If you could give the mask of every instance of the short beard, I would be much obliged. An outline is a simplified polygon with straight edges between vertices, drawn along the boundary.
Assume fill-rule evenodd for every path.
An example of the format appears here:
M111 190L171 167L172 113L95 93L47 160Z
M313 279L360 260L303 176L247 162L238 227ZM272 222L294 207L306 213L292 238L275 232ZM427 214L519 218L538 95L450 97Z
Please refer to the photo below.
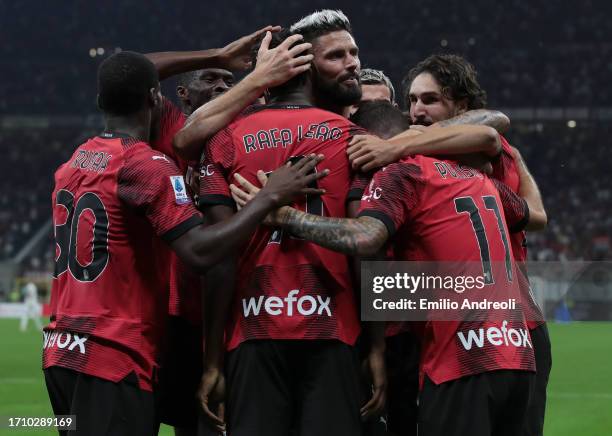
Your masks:
M315 75L315 87L316 93L320 98L324 100L340 106L350 106L356 104L361 100L362 94L360 83L358 81L356 86L348 88L343 86L339 83L334 81L328 81L322 80Z

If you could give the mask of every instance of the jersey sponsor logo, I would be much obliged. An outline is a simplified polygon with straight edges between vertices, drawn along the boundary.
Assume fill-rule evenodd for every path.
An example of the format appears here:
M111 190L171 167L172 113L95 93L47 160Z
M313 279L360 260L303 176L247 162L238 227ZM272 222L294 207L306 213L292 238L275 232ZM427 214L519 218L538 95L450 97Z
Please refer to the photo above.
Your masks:
M44 336L43 349L50 349L54 347L61 349L67 349L67 351L77 351L81 354L86 354L86 348L85 344L88 339L88 335L86 334L81 335L79 334L60 331L43 331Z
M166 156L160 155L153 155L152 158L152 160L162 160L168 163L170 163Z
M170 180L175 196L175 200L177 204L185 204L190 203L190 199L187 192L183 176L170 176Z
M330 306L331 298L328 296L323 298L319 295L314 296L310 295L305 295L298 298L299 289L294 289L289 292L287 297L283 298L272 296L262 296L242 299L244 317L255 316L259 316L263 308L266 314L273 316L277 316L284 315L290 317L295 315L308 316L315 314L318 315L332 317Z
M474 347L483 348L487 342L492 345L497 347L502 346L509 346L529 348L533 348L529 336L528 329L516 329L507 327L508 322L504 320L500 328L493 326L486 329L482 328L476 330L472 329L468 330L466 335L464 332L457 332L457 335L464 349L468 351Z

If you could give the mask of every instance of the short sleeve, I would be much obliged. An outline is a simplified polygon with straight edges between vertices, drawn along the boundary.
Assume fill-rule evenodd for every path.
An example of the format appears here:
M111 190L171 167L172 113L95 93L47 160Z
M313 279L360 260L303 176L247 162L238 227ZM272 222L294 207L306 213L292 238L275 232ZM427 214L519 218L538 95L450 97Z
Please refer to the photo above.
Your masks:
M511 233L515 233L523 230L529 221L529 209L525 200L516 194L505 184L495 179L491 179L498 190L501 201L508 228Z
M232 138L231 129L227 127L216 134L209 140L203 152L200 164L200 189L198 203L199 207L218 205L227 205L233 207L236 206L230 194L228 179L233 163L235 151Z
M518 190L519 179L518 178L518 173L516 169L516 163L513 156L511 147L508 141L500 134L500 141L502 145L502 150L500 154L493 159L492 163L493 171L491 177L500 181L509 186L511 189L516 188L515 191Z
M418 165L411 163L399 162L390 165L376 172L361 201L358 216L368 216L378 219L384 223L390 235L394 234L409 218L410 211L415 208L418 202L418 182L421 171Z
M124 164L119 173L118 180L118 196L121 201L145 215L156 233L167 242L171 242L192 228L202 223L202 218L195 208L186 188L184 179L175 163L164 156L155 152L143 144L142 148L138 146L132 148L126 156Z
M372 171L367 173L359 172L353 173L346 202L360 200L364 193L373 176L374 172ZM371 135L368 131L361 127L350 122L349 123L346 146L348 149L348 144L354 135Z
M152 148L161 152L171 157L175 162L179 162L173 148L172 141L176 133L183 128L185 121L185 116L179 108L171 101L164 97L162 100L162 105L160 117L158 125L154 135L154 139L151 144Z
M355 172L352 176L351 182L347 196L347 202L356 201L361 199L369 184L372 179L374 173L372 172L365 173L361 172Z

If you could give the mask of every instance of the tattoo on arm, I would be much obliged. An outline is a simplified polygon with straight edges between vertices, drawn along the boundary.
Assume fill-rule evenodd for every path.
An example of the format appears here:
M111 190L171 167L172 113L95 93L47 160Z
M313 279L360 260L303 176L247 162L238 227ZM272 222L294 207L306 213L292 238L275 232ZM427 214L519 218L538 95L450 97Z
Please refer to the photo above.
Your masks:
M351 255L373 255L381 248L388 238L388 232L386 226L377 219L369 217L361 217L356 219L348 218L330 218L305 213L291 208L284 220L283 227L287 228L294 235L308 240L329 249Z
M445 120L435 123L441 127L443 127L454 125L463 125L467 124L491 126L501 133L505 131L509 126L509 120L503 113L494 110L480 109L474 109L452 118Z

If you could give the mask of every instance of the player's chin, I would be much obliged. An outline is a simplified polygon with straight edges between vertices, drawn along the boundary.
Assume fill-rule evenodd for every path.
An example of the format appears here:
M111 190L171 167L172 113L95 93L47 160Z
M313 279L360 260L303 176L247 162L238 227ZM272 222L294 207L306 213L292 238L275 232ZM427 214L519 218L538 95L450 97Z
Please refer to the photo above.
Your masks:
M343 104L347 106L359 103L361 99L362 95L361 87L358 85L355 86L351 84L347 84L343 83L344 84L340 84L340 88L339 97L343 100Z

